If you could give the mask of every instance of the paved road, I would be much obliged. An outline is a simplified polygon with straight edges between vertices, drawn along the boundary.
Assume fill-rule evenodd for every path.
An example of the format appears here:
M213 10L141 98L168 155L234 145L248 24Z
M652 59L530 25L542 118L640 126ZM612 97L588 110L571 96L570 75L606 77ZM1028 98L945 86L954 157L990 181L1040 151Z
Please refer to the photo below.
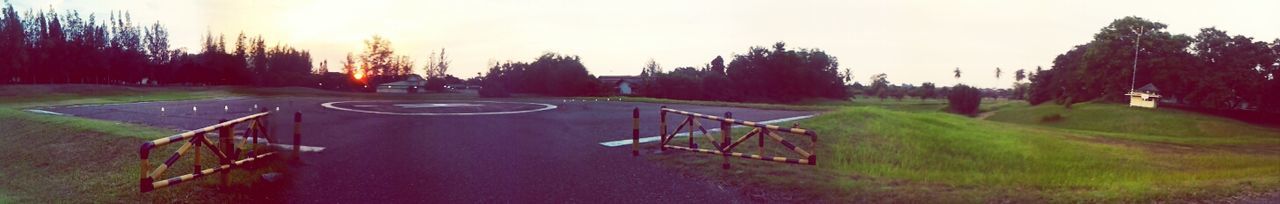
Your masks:
M305 165L292 169L284 188L263 195L267 200L297 203L373 203L394 202L423 203L496 202L511 203L734 203L747 202L746 197L738 190L688 178L650 161L632 157L628 147L605 148L600 142L630 138L631 108L640 107L642 112L642 136L657 135L658 104L616 102L565 102L561 100L542 100L528 101L557 105L556 109L527 113L498 115L446 116L408 116L361 113L324 108L320 104L344 99L307 98L287 99L229 98L214 100L166 102L51 108L47 110L85 117L132 122L179 129L194 129L215 123L220 118L233 118L249 114L253 105L282 111L271 119L277 136L289 135L290 113L298 110L304 114L303 145L328 147L321 153L304 154ZM672 105L672 108L719 115L731 110L737 118L759 121L813 114L805 112L759 110L681 105Z

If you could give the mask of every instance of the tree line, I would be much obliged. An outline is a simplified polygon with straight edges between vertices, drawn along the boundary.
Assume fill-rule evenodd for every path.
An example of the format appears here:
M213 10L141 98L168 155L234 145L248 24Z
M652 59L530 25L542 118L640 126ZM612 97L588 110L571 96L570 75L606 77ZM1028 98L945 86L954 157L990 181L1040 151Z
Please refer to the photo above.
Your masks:
M586 69L578 56L563 55L556 53L545 53L531 62L525 62L511 61L493 64L480 81L483 87L480 91L480 96L493 97L499 97L508 96L512 93L526 93L559 96L596 96L606 94L602 88L599 80Z
M1125 17L1114 21L1095 35L1092 41L1072 48L1054 59L1052 68L1047 70L1038 68L1030 75L1029 102L1033 104L1052 102L1067 105L1090 100L1119 101L1128 100L1124 94L1133 89L1149 83L1157 86L1163 98L1179 104L1197 107L1219 109L1256 109L1280 112L1280 78L1280 38L1271 42L1257 41L1250 37L1239 35L1230 35L1225 31L1213 27L1201 29L1195 36L1168 33L1165 29L1167 25L1137 17Z
M779 41L770 48L762 47L752 47L744 54L733 55L733 60L726 65L723 58L718 56L701 68L689 67L681 67L664 72L659 64L652 60L645 65L640 76L642 81L638 90L641 95L651 97L698 100L765 102L792 102L814 98L846 99L849 95L845 87L851 76L847 68L842 74L838 67L838 60L819 49L787 49L785 43Z
M136 84L160 85L171 84L202 85L260 85L269 86L308 85L314 81L310 52L285 45L268 46L261 36L251 38L242 33L236 37L234 47L229 47L224 35L205 34L199 53L191 53L184 48L170 49L168 29L158 22L147 25L135 24L128 12L111 12L104 20L94 14L82 15L73 9L60 13L53 10L28 10L22 15L7 2L0 12L0 83L20 84L53 83Z

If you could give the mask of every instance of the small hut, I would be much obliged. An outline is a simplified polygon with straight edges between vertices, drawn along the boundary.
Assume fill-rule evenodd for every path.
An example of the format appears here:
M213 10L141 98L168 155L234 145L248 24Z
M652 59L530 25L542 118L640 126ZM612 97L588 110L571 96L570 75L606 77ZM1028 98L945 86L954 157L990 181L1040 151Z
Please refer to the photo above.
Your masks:
M1159 100L1161 96L1158 94L1159 90L1152 84L1147 84L1140 88L1132 91L1125 95L1130 96L1130 106L1142 107L1147 108L1156 108Z

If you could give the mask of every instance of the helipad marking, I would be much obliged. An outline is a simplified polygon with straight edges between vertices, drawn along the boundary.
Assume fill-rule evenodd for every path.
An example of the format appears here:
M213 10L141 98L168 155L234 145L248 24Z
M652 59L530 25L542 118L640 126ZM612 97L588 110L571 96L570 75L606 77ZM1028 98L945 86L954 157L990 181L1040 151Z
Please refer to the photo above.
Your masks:
M31 112L44 114L55 115L64 116L68 114L66 114L50 111L35 109L29 109L25 111Z
M810 118L817 115L807 115L805 116L801 116L786 118L764 121L760 122L760 124L771 124L780 123ZM632 143L632 139L623 139L625 140L620 140L604 142L600 143L602 145L608 147L616 147L620 146L629 145ZM661 136L653 136L647 137L639 138L639 143L646 143L658 141L660 140ZM690 134L687 132L675 134L675 137L686 137ZM708 133L713 132L719 132L720 128L714 128L708 129ZM735 125L730 128L743 127L745 126L739 125Z
M484 106L480 104L460 103L421 103L419 104L394 104L394 106L405 108L435 108L456 107L473 107Z
M468 115L489 115L512 114L535 112L549 110L557 108L555 105L539 103L517 102L487 101L469 101L472 102L497 103L518 104L539 105L544 107L538 109L514 111L484 112L456 113L407 113L393 112L375 111L354 109L338 107L333 104L360 102L396 102L394 101L339 101L337 102L329 102L321 104L323 107L338 110L373 114L396 115L428 115L432 116L449 115L455 115L459 116Z

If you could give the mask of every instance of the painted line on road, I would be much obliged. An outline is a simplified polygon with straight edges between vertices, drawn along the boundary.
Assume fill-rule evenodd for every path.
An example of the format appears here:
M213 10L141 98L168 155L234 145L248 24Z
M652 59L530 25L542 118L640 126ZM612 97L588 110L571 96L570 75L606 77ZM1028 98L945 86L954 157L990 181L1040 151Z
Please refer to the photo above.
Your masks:
M759 122L761 124L770 124L781 123L798 120L811 118L817 115L809 115L778 119ZM629 145L632 143L632 139L624 139L622 140L611 141L599 143L602 145L608 147L615 147ZM639 139L639 143L646 143L658 141L660 140L661 136L653 136L649 137L644 137ZM675 137L686 137L690 134L687 132L675 134ZM713 132L719 132L720 128L714 128L708 129L708 133ZM730 128L745 127L741 125L735 125Z
M66 106L64 107L70 108L87 107L110 106L128 105L147 104L151 103L172 102L197 101L225 101L234 100L247 99L250 97L223 97L225 98L201 99L181 100L167 101L163 100L155 101L148 101L125 103L117 103L95 104L86 104Z
M35 109L29 109L25 111L36 113L52 115L65 116L69 115L67 114L61 113L43 110Z
M331 109L355 112L375 114L392 115L416 115L420 116L424 115L429 116L455 116L478 115L490 115L509 114L528 113L556 109L557 106L549 104L538 103L516 102L488 101L467 101L471 102L498 103L515 104L539 105L544 107L538 109L514 111L484 112L454 113L440 113L420 112L412 113L390 112L365 110L346 108L336 106L333 104L359 102L411 102L409 101L339 101L337 102L330 102L321 104L323 107Z

